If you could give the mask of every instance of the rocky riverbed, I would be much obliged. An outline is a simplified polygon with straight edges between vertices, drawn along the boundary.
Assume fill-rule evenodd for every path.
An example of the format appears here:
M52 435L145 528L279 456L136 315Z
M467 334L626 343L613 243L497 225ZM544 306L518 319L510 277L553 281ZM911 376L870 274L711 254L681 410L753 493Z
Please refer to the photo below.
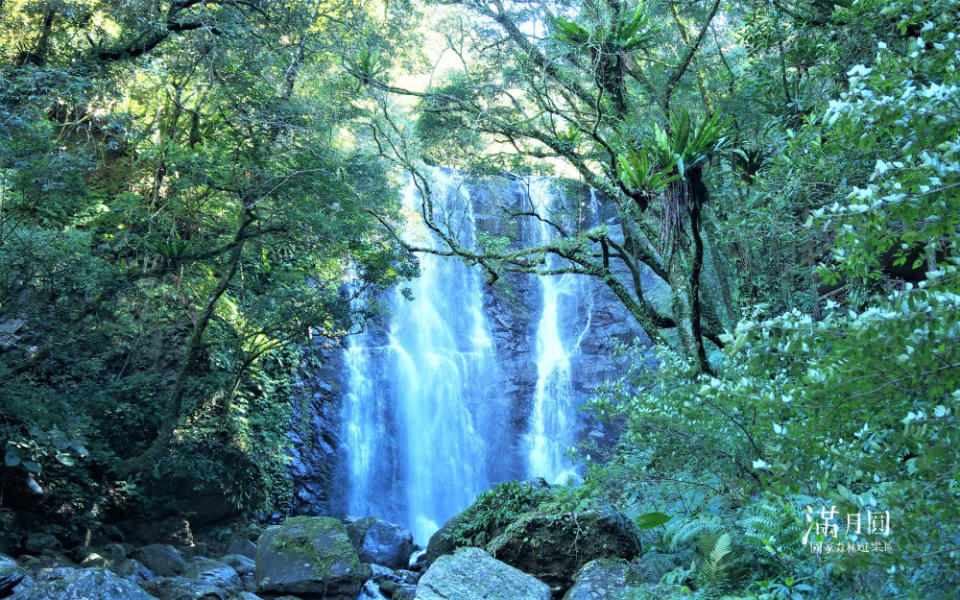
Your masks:
M644 554L643 532L623 514L601 503L573 511L539 508L515 510L518 505L498 504L497 495L489 495L450 521L432 537L427 548L416 547L409 530L375 517L356 519L298 516L266 528L256 539L235 539L217 556L206 556L196 546L164 544L136 546L119 541L66 547L68 540L47 532L29 536L19 557L0 555L0 598L19 600L280 600L597 600L653 597L662 572L680 565L681 556L666 557L655 550ZM517 484L508 491L526 493L534 502L549 497L550 489Z

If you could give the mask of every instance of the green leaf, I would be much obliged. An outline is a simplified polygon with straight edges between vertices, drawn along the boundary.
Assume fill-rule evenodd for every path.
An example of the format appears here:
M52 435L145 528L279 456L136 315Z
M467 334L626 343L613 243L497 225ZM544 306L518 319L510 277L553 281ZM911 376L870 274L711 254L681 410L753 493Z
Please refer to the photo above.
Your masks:
M39 464L35 462L31 461L23 461L22 466L28 471L32 473L38 474L41 472L41 468Z
M89 455L89 452L84 445L77 441L72 441L69 446L81 457L85 457Z
M26 483L29 489L33 492L38 495L43 493L43 489L36 481L33 477L28 477Z
M56 449L61 451L67 449L70 445L69 441L66 437L62 432L58 430L54 430L51 435L53 444Z
M646 530L662 525L671 519L673 517L660 512L653 512L640 515L634 520L638 528Z
M76 464L76 460L71 456L67 454L57 453L56 458L59 462L65 466L71 467Z
M11 468L18 466L21 462L21 459L19 455L13 448L7 450L4 463L6 467Z

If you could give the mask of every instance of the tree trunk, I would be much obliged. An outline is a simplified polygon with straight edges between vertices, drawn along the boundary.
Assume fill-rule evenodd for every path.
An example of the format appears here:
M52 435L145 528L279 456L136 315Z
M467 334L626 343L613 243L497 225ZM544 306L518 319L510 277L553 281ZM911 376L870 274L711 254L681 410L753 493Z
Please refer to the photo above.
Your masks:
M224 262L223 270L214 289L208 297L203 310L189 339L176 379L174 387L166 402L157 435L147 449L139 455L126 459L118 465L117 470L120 475L125 476L141 471L147 466L155 462L166 449L179 421L183 407L183 402L191 370L201 352L204 333L212 319L217 303L226 291L239 268L241 260L246 230L256 219L249 208L242 211L235 240L236 244Z

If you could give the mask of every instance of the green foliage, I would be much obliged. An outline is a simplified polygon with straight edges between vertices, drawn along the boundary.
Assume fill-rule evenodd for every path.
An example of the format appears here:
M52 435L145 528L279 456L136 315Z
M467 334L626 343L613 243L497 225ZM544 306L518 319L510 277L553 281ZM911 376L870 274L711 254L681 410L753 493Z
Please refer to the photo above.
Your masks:
M705 161L713 155L725 149L730 142L724 134L731 121L720 122L718 113L696 125L694 124L686 107L677 114L671 114L669 121L669 131L654 123L654 143L652 147L658 164L666 166L676 164L677 172L681 174Z
M650 17L645 4L640 2L630 17L615 24L611 32L597 27L592 33L586 28L572 21L559 17L550 17L550 23L555 30L554 35L558 41L575 47L595 45L604 51L629 53L645 48L651 44L651 34L659 28L650 25Z
M534 510L551 495L547 488L539 488L523 482L507 481L481 494L473 505L461 514L445 534L458 547L472 546L483 547L522 514Z
M661 191L670 183L679 179L680 175L673 172L673 168L677 161L676 157L671 158L662 168L658 168L650 163L646 149L641 149L639 155L630 148L625 155L622 154L618 156L619 171L622 181L628 186L637 190L641 190L653 193Z
M366 110L345 65L357 64L372 77L391 66L380 49L385 37L398 33L403 1L375 15L354 2L323 12L309 2L265 4L249 11L228 4L129 2L120 10L108 2L42 3L14 0L0 8L0 139L0 322L5 332L0 350L0 437L8 466L3 475L4 504L69 519L100 519L136 511L193 513L196 498L215 497L241 514L285 510L291 489L285 465L294 377L311 339L335 340L364 317L341 291L345 278L352 276L361 292L373 294L416 270L415 263L370 212L397 216L397 192L390 172L349 124Z

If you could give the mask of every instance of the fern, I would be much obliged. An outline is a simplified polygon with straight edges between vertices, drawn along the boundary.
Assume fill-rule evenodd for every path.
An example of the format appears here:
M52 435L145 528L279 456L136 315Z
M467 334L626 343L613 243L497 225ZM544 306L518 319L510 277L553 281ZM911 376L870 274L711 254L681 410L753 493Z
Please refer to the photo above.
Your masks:
M697 542L703 534L711 534L721 532L722 526L717 520L697 519L685 522L681 524L672 525L668 525L663 539L664 546L674 551L681 546Z
M803 533L802 519L798 516L802 513L802 506L816 504L818 500L804 495L793 495L782 499L776 504L770 501L762 501L750 505L741 520L744 541L751 547L763 550L763 555L780 559L786 556L795 556L800 549L800 543Z
M700 567L700 574L703 578L708 586L712 587L716 587L722 583L728 576L733 562L730 557L733 551L731 536L727 533L723 533L714 542L710 551L705 553L706 557L703 561Z

